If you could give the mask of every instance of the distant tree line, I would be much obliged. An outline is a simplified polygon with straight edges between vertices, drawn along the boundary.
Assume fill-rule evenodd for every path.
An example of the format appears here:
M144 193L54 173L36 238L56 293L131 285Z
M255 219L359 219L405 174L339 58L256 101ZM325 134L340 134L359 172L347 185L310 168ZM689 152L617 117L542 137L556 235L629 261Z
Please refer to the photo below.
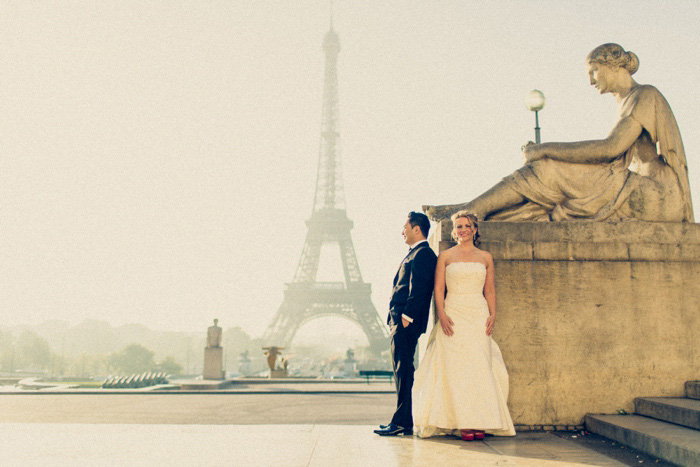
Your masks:
M190 374L201 374L206 336L206 325L200 333L190 333L155 331L141 325L127 325L114 328L104 321L87 320L73 327L64 322L50 322L35 326L20 326L12 328L0 328L0 374L39 374L57 377L77 377L81 378L104 377L111 375L126 375L151 371L161 371L171 375ZM230 372L237 372L240 353L247 351L252 358L254 368L264 366L260 339L253 339L237 326L224 330L222 342L225 351L226 369Z
M160 371L173 375L181 375L184 367L171 355L167 356L158 362L154 359L155 353L140 344L130 344L119 351L108 354L92 354L82 353L72 356L57 355L50 347L47 341L36 333L24 330L15 341L9 332L0 332L0 372L11 373L44 374L50 376L63 376L67 375L84 378L116 373L126 375L151 371L155 372Z

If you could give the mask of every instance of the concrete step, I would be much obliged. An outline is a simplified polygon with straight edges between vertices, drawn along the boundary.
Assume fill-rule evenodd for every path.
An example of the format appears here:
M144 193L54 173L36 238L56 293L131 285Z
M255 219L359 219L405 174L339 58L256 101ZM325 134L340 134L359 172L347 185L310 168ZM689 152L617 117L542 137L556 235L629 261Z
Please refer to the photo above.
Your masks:
M689 381L685 383L685 397L700 400L700 381Z
M635 406L635 413L646 416L695 429L700 431L700 400L684 398L660 397L646 397L644 398L635 398L634 402Z
M700 466L700 431L638 415L596 415L588 414L585 418L585 424L588 431L595 433L656 457L681 466Z

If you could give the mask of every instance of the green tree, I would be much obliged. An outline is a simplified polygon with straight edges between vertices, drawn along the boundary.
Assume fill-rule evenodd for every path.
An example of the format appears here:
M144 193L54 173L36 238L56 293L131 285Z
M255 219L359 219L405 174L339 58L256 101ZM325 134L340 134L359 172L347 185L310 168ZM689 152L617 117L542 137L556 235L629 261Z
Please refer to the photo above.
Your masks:
M50 370L52 376L64 376L68 370L69 366L71 363L68 357L67 357L54 353L52 356L52 361L51 365Z
M154 352L139 344L130 344L118 352L111 354L108 358L108 365L111 370L123 374L142 373L147 371L151 371L156 367L154 359Z
M13 365L14 355L13 341L12 334L8 331L4 331L0 330L0 370L5 371L12 371L14 364Z
M70 375L82 378L90 377L103 374L106 364L104 355L96 354L91 354L81 353L81 354L73 358L69 369Z
M37 334L30 331L23 331L17 340L16 347L16 360L15 367L21 367L41 370L45 370L50 368L52 360L52 353L48 342Z
M173 356L166 356L158 365L157 370L164 372L171 375L178 375L182 374L183 366L178 363Z

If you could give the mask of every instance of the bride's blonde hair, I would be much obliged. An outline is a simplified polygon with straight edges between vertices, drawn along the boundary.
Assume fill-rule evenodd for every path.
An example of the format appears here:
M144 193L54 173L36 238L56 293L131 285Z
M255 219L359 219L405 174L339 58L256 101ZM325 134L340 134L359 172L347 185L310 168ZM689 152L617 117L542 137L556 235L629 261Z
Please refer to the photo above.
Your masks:
M452 215L451 219L453 226L451 236L456 243L458 240L455 227L455 223L458 218L465 218L469 220L473 228L477 230L473 235L473 244L478 247L481 243L479 239L480 235L478 229L478 221L477 216L473 213L469 211L465 210L460 210Z

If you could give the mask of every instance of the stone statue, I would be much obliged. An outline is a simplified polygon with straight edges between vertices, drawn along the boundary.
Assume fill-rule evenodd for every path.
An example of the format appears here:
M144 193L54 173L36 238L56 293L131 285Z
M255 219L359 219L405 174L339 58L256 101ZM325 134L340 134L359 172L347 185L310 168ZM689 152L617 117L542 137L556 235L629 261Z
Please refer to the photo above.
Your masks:
M269 347L263 347L263 350L266 350L265 355L267 356L267 360L270 370L275 370L275 364L277 356L281 354L281 350L285 348L281 347L271 346Z
M218 319L214 319L214 325L207 328L207 344L204 350L204 364L203 375L204 379L217 380L224 379L225 375L223 368L223 350L221 346L222 328L218 326Z
M239 374L246 376L251 373L251 360L249 356L249 352L247 349L243 352L241 352L238 359L239 363Z
M356 362L355 357L355 353L353 349L349 348L346 352L346 358L344 361L344 373L346 377L355 377L355 366Z
M480 219L515 221L557 221L583 219L601 221L634 220L694 222L686 158L679 130L670 106L660 92L652 85L640 85L630 76L638 70L639 62L637 55L609 42L596 48L586 57L590 82L601 94L610 93L617 99L619 109L618 121L605 139L563 143L549 142L539 144L529 143L522 148L526 161L525 165L473 200L463 204L422 207L429 217L437 221L445 219L458 210L466 209L475 213Z
M214 325L209 327L207 331L207 348L217 347L221 347L222 328L218 326L218 319L214 319Z

